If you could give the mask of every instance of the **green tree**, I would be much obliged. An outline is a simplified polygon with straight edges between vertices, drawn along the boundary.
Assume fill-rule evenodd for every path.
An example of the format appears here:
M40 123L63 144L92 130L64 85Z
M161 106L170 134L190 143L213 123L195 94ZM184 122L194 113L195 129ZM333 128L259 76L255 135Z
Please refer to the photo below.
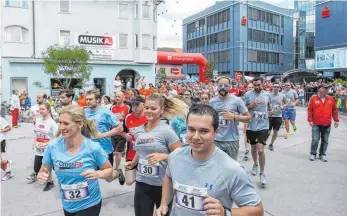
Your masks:
M205 77L210 80L214 79L213 78L213 72L215 69L215 63L212 61L208 61L208 63L204 72L205 73Z
M158 72L160 75L160 80L163 80L161 81L166 80L167 77L166 74L165 68L160 68L158 71Z
M42 54L44 60L43 69L45 73L51 76L65 78L66 80L62 87L65 89L70 89L71 81L76 78L80 80L82 86L89 78L93 69L88 63L89 56L88 51L84 48L77 46L63 46L53 45L46 49Z

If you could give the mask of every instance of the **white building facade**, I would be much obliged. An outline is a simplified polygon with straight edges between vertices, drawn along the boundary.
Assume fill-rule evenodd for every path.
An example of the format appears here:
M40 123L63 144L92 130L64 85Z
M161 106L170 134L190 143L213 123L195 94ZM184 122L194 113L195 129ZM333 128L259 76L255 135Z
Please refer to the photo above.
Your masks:
M155 81L155 64L157 60L156 41L157 35L157 1L133 0L118 0L110 1L94 0L90 1L60 0L53 1L45 0L36 1L20 0L16 1L4 0L1 6L1 27L2 35L1 39L2 57L2 90L3 100L9 100L12 89L18 89L21 93L24 89L31 98L35 98L38 92L44 91L49 95L56 96L57 92L54 88L55 80L64 81L59 77L50 77L43 72L42 65L42 52L51 46L57 44L63 46L76 45L85 47L90 55L89 63L93 68L90 80L84 85L84 89L99 88L103 94L112 95L114 79L117 75L121 76L124 83L130 78L134 81L138 78L144 76L147 83ZM43 87L37 87L36 82L42 83Z

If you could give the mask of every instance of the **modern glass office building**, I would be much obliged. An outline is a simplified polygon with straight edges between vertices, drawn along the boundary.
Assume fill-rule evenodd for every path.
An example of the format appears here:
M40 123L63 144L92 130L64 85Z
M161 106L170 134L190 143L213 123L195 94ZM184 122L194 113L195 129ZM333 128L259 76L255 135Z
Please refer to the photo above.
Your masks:
M347 9L347 1L318 1L315 8L316 12L316 33L315 44L316 70L322 72L324 76L337 78L342 77L347 77L347 23L346 19Z
M314 56L315 56L314 52L315 30L315 10L316 0L294 0L294 9L301 12L297 23L298 27L298 33L297 31L298 41L298 50L297 48L299 58L298 59L297 65L295 65L296 68L305 69L314 69Z
M293 68L293 10L285 9L260 1L249 1L245 2L235 1L222 1L206 9L183 20L183 46L184 52L202 53L208 60L214 62L217 71L222 74L234 77L235 72L244 70L246 75L258 75L270 72L284 72ZM193 65L185 65L184 70L190 75L197 76L198 70L197 66Z

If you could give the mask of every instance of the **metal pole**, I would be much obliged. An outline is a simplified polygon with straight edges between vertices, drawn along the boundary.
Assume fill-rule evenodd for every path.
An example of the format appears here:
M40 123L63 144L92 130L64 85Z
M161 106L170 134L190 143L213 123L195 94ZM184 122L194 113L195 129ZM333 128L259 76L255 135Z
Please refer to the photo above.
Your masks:
M245 79L244 75L245 77L244 70L244 53L245 55L244 50L245 52L244 47L244 42L240 42L242 43L242 84L245 84Z

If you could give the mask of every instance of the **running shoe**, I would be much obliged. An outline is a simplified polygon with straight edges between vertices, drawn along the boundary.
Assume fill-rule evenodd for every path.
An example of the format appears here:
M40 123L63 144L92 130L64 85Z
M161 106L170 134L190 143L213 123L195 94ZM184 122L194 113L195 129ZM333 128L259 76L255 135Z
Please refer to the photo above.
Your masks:
M35 173L31 173L27 178L27 180L29 180L33 182L36 181L36 174Z
M258 164L254 164L252 168L251 174L255 176L257 174L258 170Z
M44 191L49 191L50 190L55 186L53 180L52 182L48 182L45 186L43 190Z
M326 158L326 156L322 155L321 157L320 155L320 160L323 162L328 162Z
M7 165L5 172L11 172L12 165L12 161L10 160L8 160Z
M274 148L272 144L269 145L269 150L272 151L274 150Z
M265 174L264 173L260 173L260 184L261 182L262 186L265 186L267 184L267 180Z
M288 134L286 134L284 138L284 139L288 139L290 135Z
M297 128L296 126L293 126L293 131L296 132Z
M6 172L5 175L0 179L3 181L5 181L13 177L14 176L13 172Z
M243 159L245 161L247 161L249 157L248 158L249 152L249 150L246 150L245 153L245 155Z
M314 161L316 158L316 156L312 154L311 154L309 158L310 161Z
M120 185L124 185L125 181L125 177L123 173L122 169L120 169L118 170L119 174L118 178Z

